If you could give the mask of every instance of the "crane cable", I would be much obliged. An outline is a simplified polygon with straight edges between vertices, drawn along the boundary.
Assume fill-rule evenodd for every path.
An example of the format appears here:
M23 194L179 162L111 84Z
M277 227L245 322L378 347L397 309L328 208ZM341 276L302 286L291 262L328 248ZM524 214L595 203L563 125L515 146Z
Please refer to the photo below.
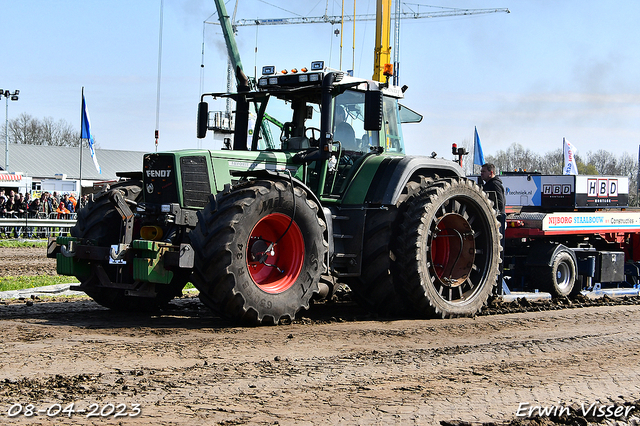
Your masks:
M341 20L340 27L340 46L339 65L339 69L342 70L342 60L343 40L343 36L344 16L344 0L342 0Z
M157 88L156 115L155 138L155 151L157 152L158 148L159 128L159 122L160 100L161 78L162 51L163 17L163 8L164 0L161 0L160 9L159 37L158 67Z
M353 11L353 31L352 52L352 66L351 68L353 73L355 74L355 58L356 36L356 0L354 0Z

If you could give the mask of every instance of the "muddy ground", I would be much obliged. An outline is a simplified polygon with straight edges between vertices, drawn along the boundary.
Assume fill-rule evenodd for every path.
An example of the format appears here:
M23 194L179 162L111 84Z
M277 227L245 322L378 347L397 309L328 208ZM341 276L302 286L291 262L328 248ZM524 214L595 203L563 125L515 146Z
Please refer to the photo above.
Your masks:
M48 259L46 256L46 248L39 247L35 247L12 248L0 248L0 277L9 276L17 276L28 275L32 276L39 275L56 275L56 263L55 259Z
M112 313L86 298L59 298L28 301L12 300L0 303L0 424L121 424L125 425L292 424L415 424L508 423L518 419L521 424L585 424L609 417L609 423L636 424L640 410L640 305L605 306L487 316L449 320L374 319L349 302L315 306L290 325L242 329L215 317L193 296L172 301L171 309L150 316ZM21 249L26 257L22 264L30 275L48 272L51 262L27 249ZM3 274L8 275L9 249L0 249ZM539 413L539 408L552 412L532 421L527 415ZM596 415L582 416L585 409Z

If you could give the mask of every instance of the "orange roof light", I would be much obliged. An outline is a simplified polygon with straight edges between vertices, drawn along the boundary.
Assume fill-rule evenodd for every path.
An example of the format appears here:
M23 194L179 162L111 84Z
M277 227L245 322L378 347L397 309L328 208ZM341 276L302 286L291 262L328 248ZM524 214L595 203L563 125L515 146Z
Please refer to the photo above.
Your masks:
M288 74L288 71L285 69L280 72L283 74Z
M296 73L299 71L295 68L294 68L290 71L295 74Z
M306 73L308 70L306 67L302 67L304 68L301 68L301 71Z
M383 74L388 77L393 76L393 65L388 63L386 64L384 64L383 70Z

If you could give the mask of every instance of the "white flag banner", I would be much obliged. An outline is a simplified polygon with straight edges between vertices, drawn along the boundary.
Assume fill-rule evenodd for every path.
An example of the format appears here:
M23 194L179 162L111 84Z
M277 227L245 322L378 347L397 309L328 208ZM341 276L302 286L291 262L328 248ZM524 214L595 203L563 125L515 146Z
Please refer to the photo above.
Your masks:
M575 157L577 150L571 143L567 141L563 137L564 159L563 175L579 175L576 162Z

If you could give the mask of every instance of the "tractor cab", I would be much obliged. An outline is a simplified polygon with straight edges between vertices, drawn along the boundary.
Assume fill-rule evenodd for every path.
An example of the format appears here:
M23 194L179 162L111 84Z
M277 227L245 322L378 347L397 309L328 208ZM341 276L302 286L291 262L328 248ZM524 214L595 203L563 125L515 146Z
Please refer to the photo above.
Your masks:
M277 73L275 66L265 66L254 90L241 91L231 94L210 94L215 97L231 97L237 101L237 115L245 114L239 109L244 106L248 109L247 132L236 123L234 149L273 152L285 152L291 154L293 164L299 164L301 170L296 175L318 195L332 199L340 198L347 188L350 181L368 158L384 153L388 155L404 155L404 147L401 129L401 122L419 122L423 117L398 103L403 96L402 89L381 83L352 77L340 71L324 67L324 61L316 61L311 64L310 70L306 68L286 70ZM199 136L204 137L206 121L199 122ZM206 103L201 102L201 108L207 108ZM198 117L205 117L201 111Z

